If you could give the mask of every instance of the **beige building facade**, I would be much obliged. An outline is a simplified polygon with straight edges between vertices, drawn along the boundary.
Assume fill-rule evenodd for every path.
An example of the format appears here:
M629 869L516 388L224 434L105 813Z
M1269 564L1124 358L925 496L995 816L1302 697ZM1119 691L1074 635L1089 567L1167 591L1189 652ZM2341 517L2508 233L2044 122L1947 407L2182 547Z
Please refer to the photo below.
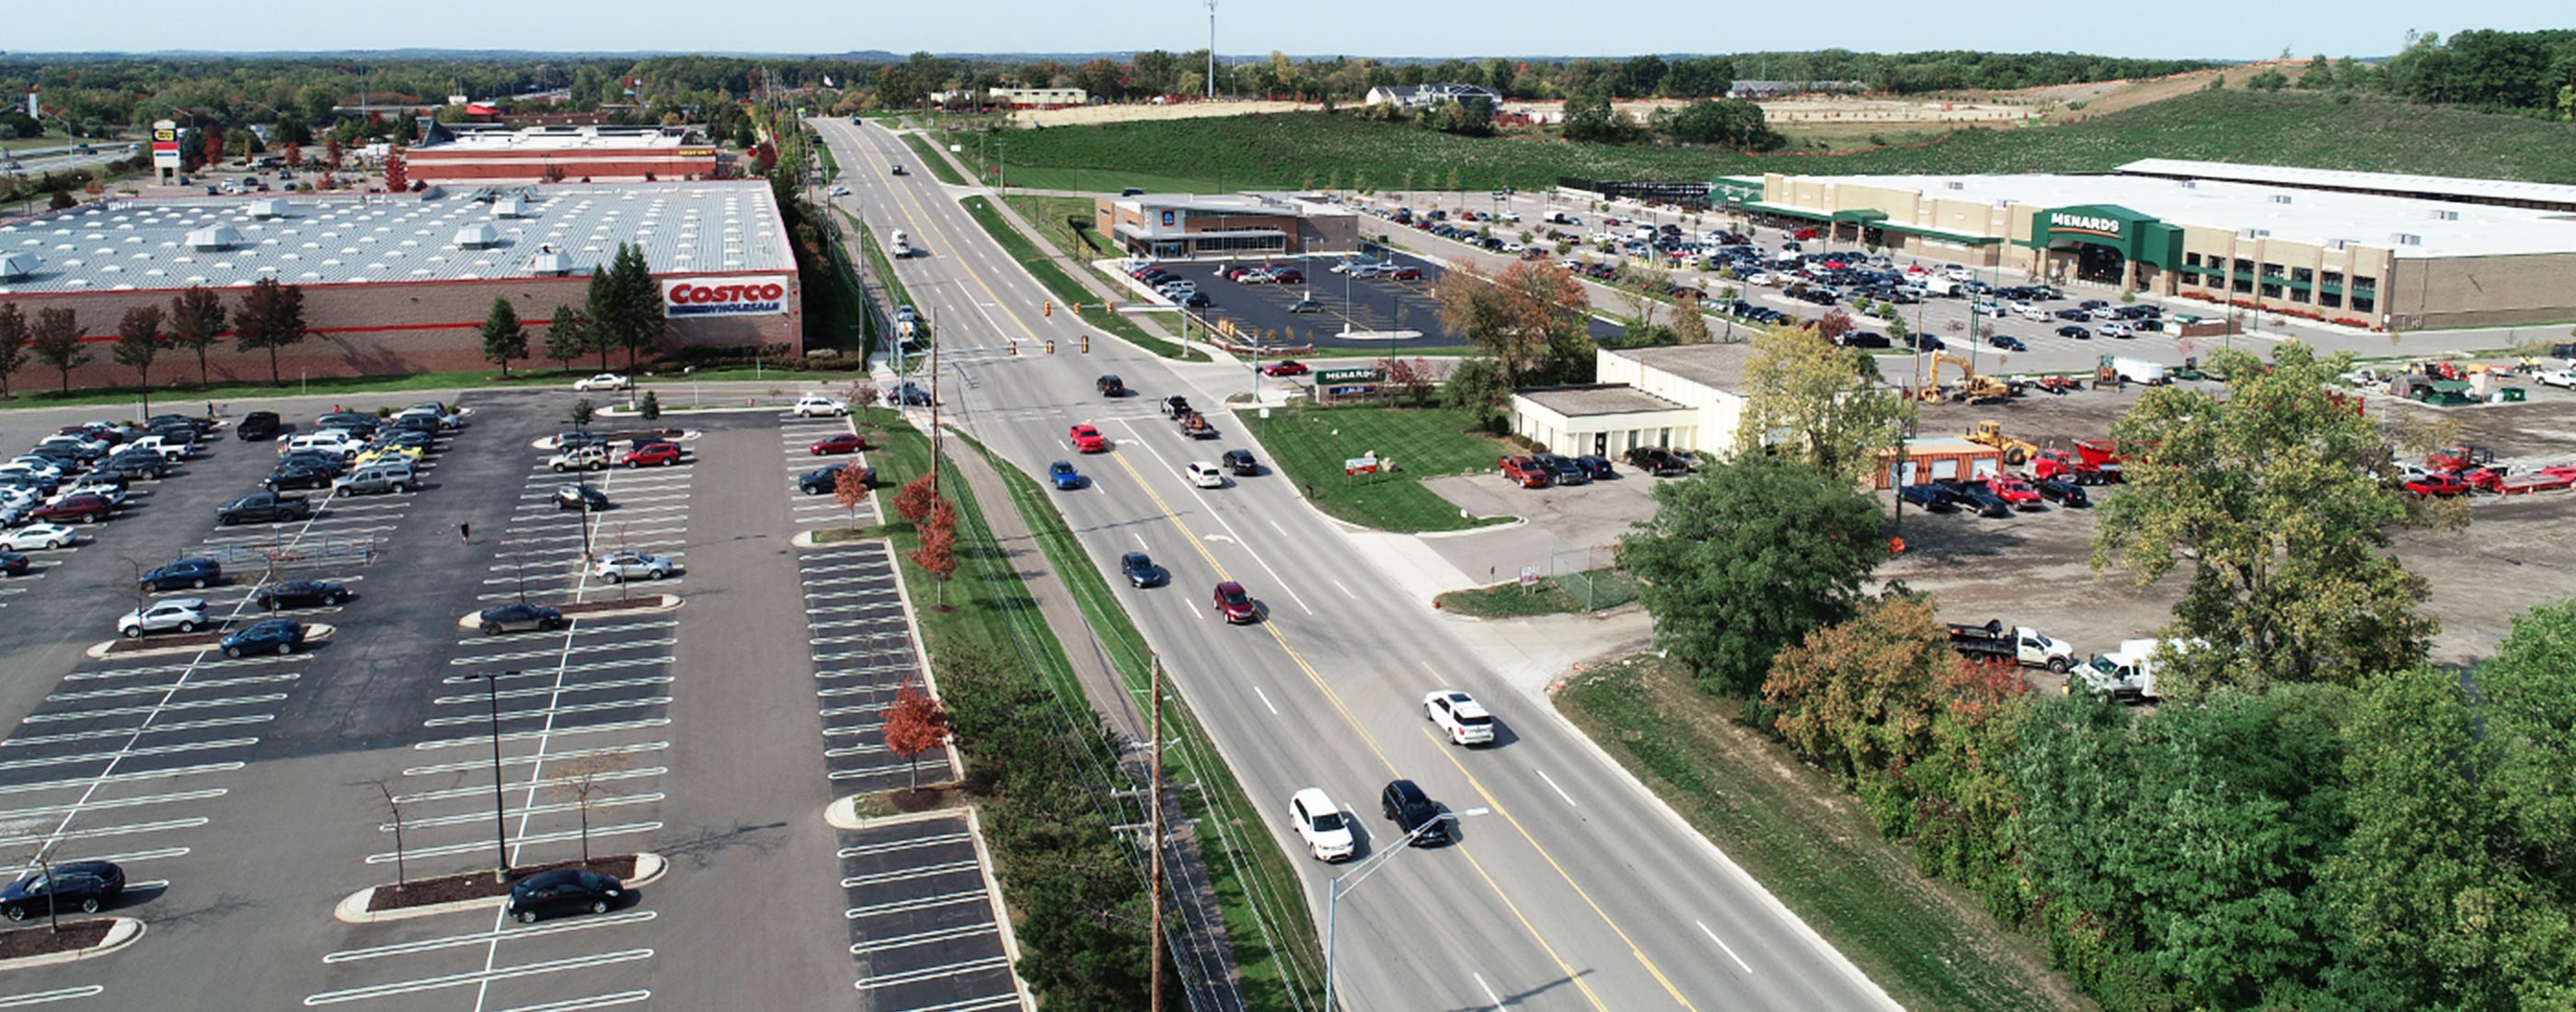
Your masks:
M1740 391L1748 345L1707 344L1596 351L1596 383L1579 386L1528 388L1515 392L1509 405L1512 431L1560 454L1591 454L1617 459L1632 448L1647 446L1724 455L1733 449L1745 402Z

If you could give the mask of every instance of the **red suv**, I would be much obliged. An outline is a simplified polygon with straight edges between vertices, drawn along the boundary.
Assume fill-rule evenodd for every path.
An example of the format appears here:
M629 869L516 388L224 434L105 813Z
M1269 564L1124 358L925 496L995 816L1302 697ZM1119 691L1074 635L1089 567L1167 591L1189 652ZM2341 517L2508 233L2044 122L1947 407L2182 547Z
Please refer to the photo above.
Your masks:
M621 463L627 467L654 466L666 466L676 463L681 455L681 448L675 443L659 442L649 444L629 451L622 456Z
M1554 478L1550 469L1532 456L1509 456L1500 459L1499 465L1504 476L1526 488L1546 488Z
M102 495L95 493L79 493L64 497L53 503L37 507L28 513L28 520L35 521L63 523L72 522L94 523L110 517L115 505Z
M1409 266L1402 266L1393 269L1389 276L1393 280L1420 280L1423 276L1423 272L1419 267Z
M1258 620L1258 611L1253 601L1240 583L1235 581L1225 581L1217 584L1214 591L1214 607L1221 612L1229 624L1240 624Z

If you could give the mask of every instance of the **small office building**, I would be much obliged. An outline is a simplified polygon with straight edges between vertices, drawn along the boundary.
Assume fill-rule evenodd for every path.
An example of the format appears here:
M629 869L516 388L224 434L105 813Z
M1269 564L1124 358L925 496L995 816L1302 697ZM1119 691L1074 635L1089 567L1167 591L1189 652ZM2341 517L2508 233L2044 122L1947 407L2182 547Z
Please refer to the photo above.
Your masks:
M2366 329L2387 330L2552 323L2576 316L2576 186L2246 166L2150 159L2111 175L1863 176L1765 175L1758 184L1727 179L1719 199L1752 215L1818 226L1827 246L1872 246L1900 259L1971 264L2009 282L2087 283Z
M1097 198L1095 227L1131 255L1159 259L1355 252L1358 247L1358 215L1338 203L1297 195L1139 195Z
M1511 430L1558 453L1599 455L1615 459L1636 446L1659 446L1678 451L1728 452L1734 445L1744 405L1740 389L1749 347L1741 344L1706 344L1627 349L1602 349L1597 352L1595 384L1525 388L1514 393L1510 403Z

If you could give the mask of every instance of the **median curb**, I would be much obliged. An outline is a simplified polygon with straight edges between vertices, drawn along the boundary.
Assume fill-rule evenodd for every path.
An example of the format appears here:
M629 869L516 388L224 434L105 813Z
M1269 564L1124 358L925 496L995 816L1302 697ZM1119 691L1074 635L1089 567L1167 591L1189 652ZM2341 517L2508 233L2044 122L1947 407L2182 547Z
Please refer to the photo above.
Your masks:
M97 945L76 949L0 961L0 970L22 969L73 962L111 953L129 946L142 937L146 929L145 923L139 919L127 917L114 917L108 932Z
M125 639L121 638L96 644L84 651L85 656L96 659L147 657L220 650L219 642L228 633L218 631L187 634L177 637ZM306 642L310 644L328 640L337 629L333 626L321 623L307 623Z
M367 910L375 893L386 886L370 886L352 893L335 904L332 914L336 920L350 924L371 924L501 907L507 894L473 899L380 911ZM656 852L640 852L635 855L636 874L621 884L628 890L641 888L665 877L669 870L669 862Z

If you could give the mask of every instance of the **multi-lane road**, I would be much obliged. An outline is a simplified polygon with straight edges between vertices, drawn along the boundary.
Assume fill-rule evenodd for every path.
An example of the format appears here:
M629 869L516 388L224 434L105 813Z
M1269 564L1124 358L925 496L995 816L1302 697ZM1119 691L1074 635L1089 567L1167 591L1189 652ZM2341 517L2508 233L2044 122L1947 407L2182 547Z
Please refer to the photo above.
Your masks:
M905 228L923 253L896 268L914 300L940 322L943 415L1033 474L1055 459L1074 459L1093 482L1057 498L1094 564L1110 566L1122 551L1149 550L1173 572L1170 585L1119 594L1259 806L1282 816L1267 826L1279 844L1302 856L1283 820L1289 794L1318 785L1359 816L1372 845L1389 846L1399 835L1377 816L1377 791L1391 778L1413 778L1452 810L1491 812L1461 819L1458 845L1401 854L1339 905L1337 993L1347 1009L1857 1009L1894 1007L1885 994L1539 702L1478 668L1464 627L1420 609L1274 472L1203 491L1184 479L1184 464L1257 444L1224 416L1215 442L1186 440L1150 407L1166 393L1221 404L1245 370L1176 365L1097 334L1090 355L1072 354L1080 323L1039 312L1048 297L955 202L965 194L921 173L892 177L889 166L916 160L899 138L878 126L817 119L854 192L843 201L876 229ZM1422 718L1422 695L1435 687L1466 688L1495 707L1506 729L1495 747L1469 752L1445 745ZM1240 580L1262 604L1263 622L1229 627L1209 607L1212 584ZM1109 453L1078 457L1064 444L1068 425L1096 423L1116 444ZM1329 867L1304 864L1309 903L1320 923ZM1116 372L1144 396L1103 401L1091 381ZM1057 355L1031 354L1043 338L1056 339Z

